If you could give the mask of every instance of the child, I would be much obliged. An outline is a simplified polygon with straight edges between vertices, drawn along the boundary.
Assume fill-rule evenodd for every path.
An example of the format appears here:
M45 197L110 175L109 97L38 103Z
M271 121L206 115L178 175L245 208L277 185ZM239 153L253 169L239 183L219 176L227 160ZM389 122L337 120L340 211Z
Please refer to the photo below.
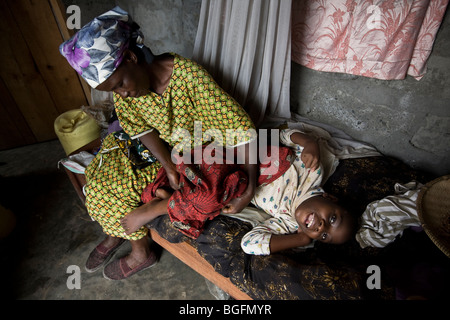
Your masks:
M354 221L348 212L337 204L335 198L325 193L320 187L322 180L322 170L319 160L320 149L316 140L297 130L281 130L280 135L281 142L295 150L295 157L293 157L292 150L284 147L279 148L278 170L275 175L265 176L263 166L258 180L259 185L251 203L273 217L245 235L241 245L245 252L251 254L268 254L290 248L308 245L313 239L331 243L343 243L349 239L353 230ZM193 173L187 165L181 172L189 171L185 183L198 183L191 189L197 191L192 196L187 202L185 194L184 200L180 201L180 191L171 191L167 182L164 182L164 172L160 171L154 183L150 184L144 192L143 199L146 203L123 218L121 222L127 233L132 232L159 216L169 213L173 224L182 232L194 238L200 234L206 215L210 220L219 213L221 208L226 208L227 202L215 201L213 208L202 209L197 213L198 209L202 204L211 203L211 199L230 199L239 195L246 187L238 185L246 178L240 175L236 165L201 165L198 173ZM180 210L191 216L188 224L174 218L174 214L180 216ZM200 181L200 177L217 177L215 181ZM191 202L198 203L187 209L183 208ZM205 186L204 192L197 190ZM228 183L229 179L236 183ZM229 168L225 174L224 168ZM208 182L210 187L206 189Z
M282 130L280 138L282 143L295 149L296 158L292 165L280 178L268 185L258 187L252 202L255 206L270 215L272 217L255 227L243 237L241 244L242 249L248 254L261 255L267 255L290 248L307 246L314 240L335 244L341 244L350 239L353 234L356 222L349 212L339 205L336 198L328 194L320 187L322 182L322 167L320 163L320 152L318 143L315 139L297 130Z

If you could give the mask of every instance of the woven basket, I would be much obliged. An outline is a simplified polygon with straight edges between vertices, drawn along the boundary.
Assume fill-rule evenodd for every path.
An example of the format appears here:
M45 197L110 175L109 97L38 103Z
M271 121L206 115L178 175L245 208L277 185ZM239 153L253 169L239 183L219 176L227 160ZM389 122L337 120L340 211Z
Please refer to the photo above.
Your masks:
M450 175L446 175L434 180L425 185L420 192L417 201L418 215L423 228L427 234L440 250L450 257Z

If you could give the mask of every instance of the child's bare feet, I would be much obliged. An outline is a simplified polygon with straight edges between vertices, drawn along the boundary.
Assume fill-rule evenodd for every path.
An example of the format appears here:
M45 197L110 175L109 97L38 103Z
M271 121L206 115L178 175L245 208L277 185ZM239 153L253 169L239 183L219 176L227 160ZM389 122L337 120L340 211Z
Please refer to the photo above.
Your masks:
M161 199L169 199L172 194L173 193L163 188L158 188L155 192L156 197L160 198Z
M156 197L149 202L137 208L124 217L120 221L127 235L135 232L148 223L160 215L167 214L167 204L170 197L171 193L163 189L157 189L155 193L157 197Z
M152 220L151 213L146 207L155 200L158 201L160 200L156 198L149 202L139 207L132 211L127 215L123 218L120 221L127 235L134 233L147 223Z

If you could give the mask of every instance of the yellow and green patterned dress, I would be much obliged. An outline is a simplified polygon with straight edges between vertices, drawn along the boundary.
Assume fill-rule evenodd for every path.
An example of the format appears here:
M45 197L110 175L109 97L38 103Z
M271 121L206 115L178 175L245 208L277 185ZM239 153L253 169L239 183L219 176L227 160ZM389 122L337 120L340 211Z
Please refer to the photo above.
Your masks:
M136 138L154 129L158 130L160 137L172 147L182 146L179 134L173 134L182 131L189 133L191 146L208 142L205 132L213 135L216 141L221 136L223 145L236 145L248 142L255 138L254 124L243 108L219 86L204 68L190 60L174 54L174 68L171 80L166 90L161 96L155 93L135 98L122 98L119 94L114 95L116 112L122 127L129 136ZM121 149L117 148L118 140L110 133L103 142L102 148L86 170L87 184L85 188L87 209L92 218L99 222L106 234L131 240L137 240L146 235L147 231L145 227L130 235L125 235L119 220L141 204L140 196L143 190L155 177L161 165L156 162L142 169L135 169ZM202 134L198 135L200 127Z

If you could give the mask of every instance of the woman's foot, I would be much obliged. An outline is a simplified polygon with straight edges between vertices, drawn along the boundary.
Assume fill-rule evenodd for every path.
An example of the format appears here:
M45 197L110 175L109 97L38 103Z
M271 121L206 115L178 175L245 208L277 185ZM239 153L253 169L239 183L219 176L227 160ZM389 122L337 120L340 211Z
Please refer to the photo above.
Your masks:
M149 245L147 245L144 249L140 250L132 249L132 251L125 257L124 258L124 262L125 260L127 266L131 269L134 269L146 262L153 252L152 250L151 252ZM147 242L147 238L145 238L146 243Z
M132 250L130 254L122 258L116 260L109 264L104 268L103 275L106 278L112 280L120 280L125 279L131 276L140 271L142 271L155 265L157 261L157 256L150 248L147 237L142 238L142 239L134 241L130 241L132 246Z
M108 236L90 253L90 254L86 262L85 267L87 272L91 273L96 271L102 267L112 258L115 253L119 248L126 240L124 239Z

